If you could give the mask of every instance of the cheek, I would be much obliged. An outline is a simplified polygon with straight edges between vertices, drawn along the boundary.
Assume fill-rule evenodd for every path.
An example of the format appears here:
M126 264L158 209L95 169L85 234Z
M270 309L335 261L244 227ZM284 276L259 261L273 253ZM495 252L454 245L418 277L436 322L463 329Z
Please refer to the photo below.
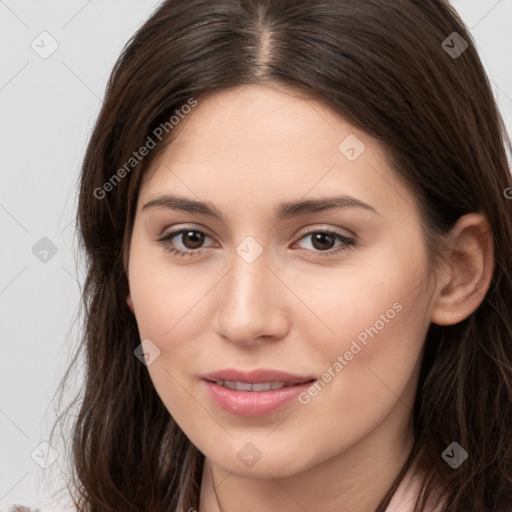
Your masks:
M403 251L404 246L397 243L388 244L379 249L365 251L353 259L347 259L347 264L336 268L322 267L309 272L296 272L294 277L291 272L283 279L293 283L294 291L313 314L308 316L307 310L303 309L310 320L316 318L316 322L309 321L310 329L307 336L311 343L316 342L318 349L327 348L330 357L350 350L352 341L357 341L368 355L372 353L372 340L387 340L380 343L390 349L394 346L403 346L403 340L408 340L414 344L413 339L418 339L421 346L423 330L428 323L428 306L429 296L426 287L427 262L419 239L413 251ZM298 329L308 324L300 320L306 316L297 314L293 317L298 323ZM364 359L363 349L357 359Z
M140 237L135 229L130 252L129 273L130 292L141 337L152 338L164 342L173 337L173 333L180 329L182 324L187 324L187 329L190 315L201 308L201 301L216 282L213 276L194 270L192 266L186 265L178 265L171 263L171 256L167 254L164 248L144 240Z
M409 393L408 384L417 368L429 322L429 296L426 284L426 261L420 248L414 253L401 254L395 250L383 251L379 257L364 265L341 271L339 281L335 279L317 279L312 288L310 279L303 278L299 289L309 290L307 303L329 329L322 327L322 337L318 336L318 324L310 328L307 336L316 354L322 353L322 366L316 368L322 372L321 384L308 396L303 397L305 402L317 401L317 405L332 403L341 404L367 418L379 416L378 409L383 414L404 391ZM319 409L316 422L319 426L331 412L325 410L325 416ZM324 396L317 400L316 394Z
M130 292L134 306L140 339L149 339L159 348L160 356L147 368L157 391L170 411L183 411L191 399L185 390L196 384L197 377L201 369L197 364L205 350L205 345L212 337L212 325L210 320L215 307L211 297L215 294L216 286L222 285L221 276L205 267L204 271L191 265L181 265L173 264L164 249L156 248L139 240L134 235L130 259Z
M425 319L427 303L423 290L417 289L413 292L404 284L402 289L394 288L391 293L383 291L365 295L360 287L349 299L342 299L326 318L338 336L331 336L332 342L317 342L313 348L316 354L321 353L323 365L318 367L320 380L299 398L300 409L279 429L284 437L289 432L294 432L296 444L302 446L304 459L315 464L330 456L332 450L341 451L352 445L383 423L392 411L398 408L406 416L411 415L416 391L416 382L424 339L429 323Z
M378 395L387 395L391 389L397 396L402 393L416 365L421 352L429 323L425 318L425 301L423 296L396 294L381 300L373 299L363 314L345 317L344 328L340 325L339 343L328 345L326 352L331 367L350 383L350 388L358 390L359 398L366 395L372 397L372 402L378 401Z
M190 411L197 415L202 413L203 409L198 407L197 398L192 396L189 391L196 385L194 379L196 374L194 364L200 354L199 340L203 340L204 325L197 320L205 315L205 296L214 285L217 279L205 275L198 278L190 277L198 272L189 271L191 267L171 267L164 256L152 259L150 250L143 251L135 248L130 261L130 291L134 305L140 340L149 339L159 348L160 354L147 368L156 391L170 413L181 428L189 432Z

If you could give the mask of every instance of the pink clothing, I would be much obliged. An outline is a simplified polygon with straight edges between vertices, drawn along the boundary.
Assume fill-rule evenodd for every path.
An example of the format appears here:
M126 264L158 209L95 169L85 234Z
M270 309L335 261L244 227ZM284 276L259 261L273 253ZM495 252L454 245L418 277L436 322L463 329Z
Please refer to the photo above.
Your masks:
M413 512L417 500L421 491L422 477L423 475L415 472L415 466L412 466L404 476L385 511L388 512ZM442 503L435 508L432 503L433 501L432 496L429 501L429 505L425 508L425 512L442 512Z

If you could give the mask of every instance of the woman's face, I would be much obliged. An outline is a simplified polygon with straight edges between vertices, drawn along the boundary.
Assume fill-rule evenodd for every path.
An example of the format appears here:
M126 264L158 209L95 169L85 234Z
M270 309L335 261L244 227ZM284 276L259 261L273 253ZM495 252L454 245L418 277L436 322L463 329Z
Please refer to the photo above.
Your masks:
M265 86L244 86L212 95L201 102L174 130L176 138L150 167L141 186L131 244L128 270L131 302L146 352L150 353L148 372L163 403L190 440L217 466L240 475L285 477L310 468L335 457L372 449L410 433L409 420L414 399L424 339L430 322L432 292L428 285L426 248L415 197L405 188L389 166L376 140L357 130L320 103Z

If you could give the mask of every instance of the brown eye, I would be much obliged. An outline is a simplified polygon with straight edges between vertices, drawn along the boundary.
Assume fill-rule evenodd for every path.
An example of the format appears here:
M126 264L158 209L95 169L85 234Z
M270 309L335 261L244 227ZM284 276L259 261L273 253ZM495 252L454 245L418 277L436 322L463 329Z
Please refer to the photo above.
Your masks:
M181 232L181 240L184 246L188 249L196 249L200 247L204 242L205 234L199 231L191 230Z
M321 232L312 234L312 244L315 249L321 250L327 250L331 249L334 245L335 241L335 237L329 234Z
M182 229L169 233L158 241L163 244L166 249L173 254L184 256L190 256L200 254L206 239L210 237L201 231L193 229Z
M355 245L355 240L335 231L327 230L321 230L317 231L312 231L301 237L302 238L298 241L309 240L309 247L305 247L312 252L320 253L324 253L327 255L348 249L350 246Z

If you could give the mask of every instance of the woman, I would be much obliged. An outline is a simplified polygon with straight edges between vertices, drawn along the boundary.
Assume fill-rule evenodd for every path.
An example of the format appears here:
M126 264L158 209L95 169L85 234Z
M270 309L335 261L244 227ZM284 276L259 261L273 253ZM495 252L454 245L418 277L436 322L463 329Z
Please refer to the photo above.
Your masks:
M78 223L89 265L84 291L86 380L72 436L75 506L82 511L379 511L501 512L512 509L512 276L509 263L512 250L512 208L504 129L473 42L454 10L445 1L375 1L169 0L163 3L130 41L113 70L103 107L88 147L81 175Z

